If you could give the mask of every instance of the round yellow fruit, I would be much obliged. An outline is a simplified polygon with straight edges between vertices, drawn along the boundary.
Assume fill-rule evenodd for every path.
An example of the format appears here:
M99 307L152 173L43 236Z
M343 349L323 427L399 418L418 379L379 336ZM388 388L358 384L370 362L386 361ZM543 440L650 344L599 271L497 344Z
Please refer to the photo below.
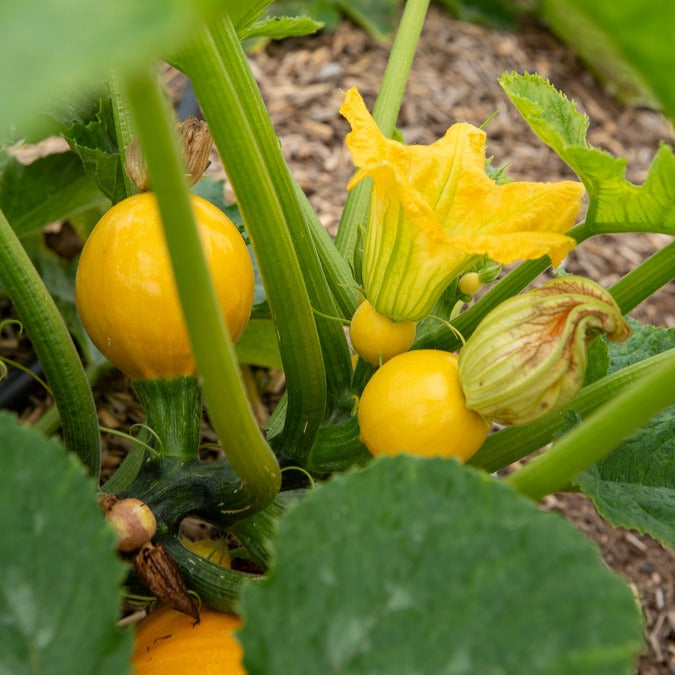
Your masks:
M378 312L366 299L359 306L353 316L350 327L350 337L352 345L361 358L375 366L383 364L396 355L407 351L415 340L416 322L396 322Z
M195 366L181 310L155 195L151 193L141 193L116 204L98 222L86 242L79 261L75 290L77 307L84 326L95 345L110 361L133 379L195 375ZM232 339L236 341L247 324L253 304L254 284L253 266L246 246L238 230L222 211L202 198L192 195L191 200L207 264L213 279L218 301Z
M132 662L135 675L246 675L242 664L243 650L233 633L241 627L241 620L236 616L223 613L204 607L200 611L200 622L196 624L192 617L167 607L160 607L137 624L135 631L135 644Z
M465 461L479 449L488 434L489 424L477 413L467 408L459 381L457 356L444 351L434 350L417 350L395 356L374 374L365 387L359 403L358 416L361 439L373 456L394 455L404 453L421 456L452 457Z

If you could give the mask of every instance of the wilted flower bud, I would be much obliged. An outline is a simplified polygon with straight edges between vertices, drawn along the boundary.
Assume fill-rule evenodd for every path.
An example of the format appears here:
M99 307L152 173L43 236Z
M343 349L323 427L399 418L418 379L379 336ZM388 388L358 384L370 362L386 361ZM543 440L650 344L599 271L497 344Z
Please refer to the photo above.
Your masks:
M156 520L152 511L143 501L133 498L117 499L113 497L108 496L99 500L104 511L105 518L113 528L118 538L118 550L122 552L131 552L139 549L155 535L157 528Z
M459 361L460 379L468 407L500 423L511 425L526 424L561 408L575 396L584 382L587 360L587 344L600 332L604 332L609 340L622 341L630 335L630 329L612 296L596 283L579 276L566 276L555 279L541 288L524 293L505 301L485 317L460 352Z
M176 128L181 144L186 175L190 186L194 185L201 177L209 164L209 157L213 142L211 134L206 123L191 116L182 122L177 123ZM151 187L147 166L138 137L134 137L127 147L125 158L125 168L129 176L137 188L141 191L149 191Z

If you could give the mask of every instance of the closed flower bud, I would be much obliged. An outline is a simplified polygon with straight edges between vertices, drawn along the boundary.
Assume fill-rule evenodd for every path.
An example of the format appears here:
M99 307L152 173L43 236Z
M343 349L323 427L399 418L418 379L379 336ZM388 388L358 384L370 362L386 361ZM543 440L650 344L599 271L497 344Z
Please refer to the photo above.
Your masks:
M578 276L566 276L555 279L541 288L524 293L505 301L485 317L460 352L459 361L460 379L468 407L502 424L513 425L526 424L558 410L568 403L583 385L587 362L587 344L601 331L612 341L622 341L630 335L630 329L612 296L594 282Z

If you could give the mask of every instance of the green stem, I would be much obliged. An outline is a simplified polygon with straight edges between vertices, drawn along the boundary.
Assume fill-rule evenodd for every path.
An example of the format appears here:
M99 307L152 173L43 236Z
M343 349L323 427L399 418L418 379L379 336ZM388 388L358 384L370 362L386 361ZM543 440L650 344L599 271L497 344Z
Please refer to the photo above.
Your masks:
M249 492L253 508L262 509L275 498L280 485L280 471L275 457L261 435L247 399L234 349L222 316L204 257L189 198L182 162L182 156L174 133L173 122L155 78L148 74L130 82L127 90L158 201L181 304L211 421L220 439L229 461Z
M609 290L619 306L623 314L628 313L660 288L673 279L675 272L675 242L672 242L646 260L613 285Z
M306 212L299 198L297 186L282 155L279 142L236 32L228 18L212 26L211 33L215 47L231 78L236 96L246 113L253 132L252 138L265 160L265 167L284 215L285 223L300 265L300 273L304 280L311 306L324 313L334 317L338 311L318 255L317 244L322 246L324 260L327 256L326 241L317 237L316 225L321 227L315 215L311 222L306 219ZM339 398L348 387L351 374L351 360L345 335L339 326L315 317L318 334L322 349L328 392ZM307 363L302 373L286 372L287 380L297 376L304 381ZM238 190L234 175L230 175L234 190ZM235 171L242 162L239 156L234 164ZM260 239L253 237L254 247ZM283 292L288 297L288 289L284 287ZM231 163L226 163L228 170L233 167ZM240 207L246 209L248 205L240 203ZM330 243L334 255L339 255ZM267 226L266 232L275 232Z
M202 407L201 388L197 379L190 376L136 380L132 384L146 413L146 424L156 434L159 441L158 452L165 457L177 457L184 461L197 458L200 435L200 426L202 415Z
M111 72L108 80L108 84L111 100L119 155L121 164L126 196L129 197L138 192L125 169L126 148L135 135L133 117L127 96L122 82L116 72Z
M583 424L573 429L544 454L528 463L506 479L515 489L537 500L546 495L561 489L574 480L579 473L592 466L607 455L629 435L666 407L675 404L675 388L671 385L675 377L675 348L667 352L668 356L633 385L608 402L588 417Z
M489 436L476 454L469 459L468 463L489 472L497 471L543 447L569 428L568 415L574 414L584 418L594 410L633 383L650 370L659 366L669 355L665 352L631 365L601 379L582 389L570 403L558 412L524 426L510 426Z
M240 78L247 67L238 47L232 50L231 60L225 64L212 34L205 32L197 36L193 45L181 55L181 60L192 83L233 188L258 260L279 342L279 348L287 378L288 412L283 432L276 440L296 454L300 463L309 450L325 412L327 396L326 374L320 341L305 281L266 157L259 144L259 131L254 127L250 107L259 104L250 99L247 106L242 102L235 77ZM232 26L228 22L227 32L231 41Z
M393 133L412 63L417 47L429 4L429 0L407 0L376 101L373 110L373 117L384 135L390 137ZM358 227L367 225L371 182L367 180L357 185L348 195L342 215L336 239L336 245L339 251L349 263L353 265L358 236Z
M65 445L68 450L76 453L87 467L94 478L98 480L100 469L100 439L97 416L90 386L72 339L58 309L33 265L3 213L0 210L0 282L6 291L27 331L51 389L61 418Z

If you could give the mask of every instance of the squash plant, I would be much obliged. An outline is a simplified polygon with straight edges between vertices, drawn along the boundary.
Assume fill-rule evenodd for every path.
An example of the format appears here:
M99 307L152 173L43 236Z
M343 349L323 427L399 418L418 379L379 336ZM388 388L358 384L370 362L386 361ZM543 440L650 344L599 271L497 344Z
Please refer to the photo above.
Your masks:
M642 325L622 317L673 277L675 249L671 243L607 290L587 280L560 276L552 289L520 293L535 277L593 235L642 231L675 234L675 157L666 144L658 150L643 186L625 181L625 161L592 147L585 138L589 122L566 97L537 75L505 74L499 83L538 137L574 170L579 180L552 184L509 181L485 163L485 130L460 122L432 146L406 146L394 126L429 2L407 2L372 116L355 88L347 91L341 111L353 128L346 140L356 168L335 242L327 235L286 165L240 42L250 36L293 34L318 27L305 19L265 19L266 0L245 3L211 0L96 5L42 0L39 15L32 6L3 6L0 25L36 24L28 41L2 29L20 68L0 59L0 84L13 95L0 112L5 137L37 139L56 130L67 139L72 151L23 170L4 152L0 198L0 280L40 359L63 425L63 445L0 414L0 495L6 520L0 545L1 669L8 672L130 672L133 629L116 627L123 576L132 588L128 553L121 562L95 496L98 491L141 500L153 511L158 531L136 556L175 570L206 608L200 635L183 627L162 652L174 664L195 638L199 651L231 649L234 620L220 629L212 611L242 615L243 665L247 672L514 672L628 673L642 646L640 616L629 588L605 568L593 547L561 518L539 511L535 502L555 490L582 489L607 519L673 544L673 332ZM250 304L250 266L207 265L208 247L197 226L206 212L233 236L242 255L244 241L215 207L190 194L173 121L153 68L161 57L189 76L238 202L224 209L241 222L262 281L252 310L258 328L241 338L254 353L261 335L272 336L286 375L287 388L263 435L248 403L233 341L240 331L233 316L219 300L243 289ZM99 223L83 253L77 291L80 313L95 343L131 375L147 416L145 429L117 473L99 490L100 433L85 361L99 359L72 315L68 317L79 351L23 244L48 221L93 210L133 224L133 243L109 248L97 242ZM239 539L241 551L266 574L247 573L217 565L182 542L179 524L187 516L199 516ZM112 283L139 279L144 263L133 262L140 249L161 259L159 279L175 282L177 302L122 299ZM21 77L46 30L81 23L84 16L92 29L74 34L43 71ZM154 195L138 195L123 171L125 152L137 134ZM226 457L209 463L197 455L203 403ZM525 259L462 312L477 284L494 282L501 264ZM353 325L354 345L362 356L353 360L343 326L356 315L376 324ZM554 443L504 479L493 473ZM140 341L153 345L147 358L134 352ZM510 425L487 435L493 417ZM489 391L497 391L498 406L487 408ZM543 346L530 355L532 338Z

